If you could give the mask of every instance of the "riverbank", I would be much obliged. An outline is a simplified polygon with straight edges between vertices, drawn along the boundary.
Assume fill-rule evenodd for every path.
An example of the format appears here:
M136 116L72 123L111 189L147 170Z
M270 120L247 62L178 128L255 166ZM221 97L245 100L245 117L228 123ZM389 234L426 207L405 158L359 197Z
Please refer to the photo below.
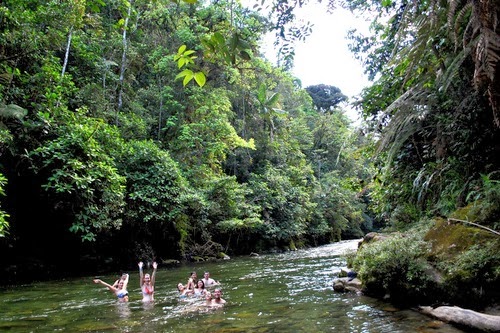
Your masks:
M424 313L449 321L450 313L454 313L458 323L470 322L468 326L481 330L479 323L485 325L487 319L481 320L481 314L469 315L469 311L473 310L485 314L498 315L498 304L500 304L500 252L500 237L486 230L466 224L454 223L440 217L405 232L385 233L370 233L365 236L357 252L348 256L349 266L353 268L362 282L361 290L364 294L389 301L398 306L407 307L426 306ZM500 332L500 317L495 317L490 327L497 327ZM450 303L458 308L447 308Z

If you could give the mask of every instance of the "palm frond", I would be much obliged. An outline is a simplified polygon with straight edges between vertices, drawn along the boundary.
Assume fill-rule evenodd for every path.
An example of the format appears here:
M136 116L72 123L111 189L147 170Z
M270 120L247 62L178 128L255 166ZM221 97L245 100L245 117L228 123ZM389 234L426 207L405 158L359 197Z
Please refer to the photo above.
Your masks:
M0 118L7 118L5 119L14 118L21 119L25 117L27 115L28 111L25 109L17 105L13 104L6 105L2 104L0 104Z
M386 110L386 112L395 114L385 129L385 132L378 146L378 152L387 150L390 163L395 155L411 136L417 133L422 127L422 123L434 100L435 96L425 89L418 86L407 91L392 103ZM397 109L397 113L393 111Z

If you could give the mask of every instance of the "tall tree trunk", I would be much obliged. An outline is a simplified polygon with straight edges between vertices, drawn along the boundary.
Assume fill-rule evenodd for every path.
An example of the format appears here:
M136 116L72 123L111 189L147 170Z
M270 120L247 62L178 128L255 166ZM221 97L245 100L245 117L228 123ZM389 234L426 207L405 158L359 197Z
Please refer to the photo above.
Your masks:
M124 79L124 73L126 69L127 54L127 50L128 46L127 43L127 34L129 19L131 14L131 10L133 1L130 1L130 6L129 4L127 15L124 22L122 38L123 49L119 81L119 85L118 104L115 117L115 124L118 125L118 115L123 105L123 101Z
M160 140L161 138L161 128L162 120L163 102L162 85L161 80L161 78L159 82L160 86L160 100L159 113L158 128L157 139Z
M61 74L61 80L63 79L67 66L68 62L69 54L72 38L73 27L71 27L69 31L68 36L67 44L65 54L64 61Z

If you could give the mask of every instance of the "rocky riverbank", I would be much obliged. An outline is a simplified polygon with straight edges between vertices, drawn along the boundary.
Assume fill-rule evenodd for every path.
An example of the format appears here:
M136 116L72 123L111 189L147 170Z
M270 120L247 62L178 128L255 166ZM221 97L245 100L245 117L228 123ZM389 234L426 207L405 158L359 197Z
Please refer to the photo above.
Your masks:
M403 233L371 233L366 235L360 243L356 254L348 256L349 269L344 269L339 273L339 277L333 281L333 289L340 292L354 292L387 300L398 306L417 307L424 313L443 321L485 332L500 332L500 316L490 309L496 309L500 299L500 250L500 237L491 232L463 223L457 223L448 219L437 219Z

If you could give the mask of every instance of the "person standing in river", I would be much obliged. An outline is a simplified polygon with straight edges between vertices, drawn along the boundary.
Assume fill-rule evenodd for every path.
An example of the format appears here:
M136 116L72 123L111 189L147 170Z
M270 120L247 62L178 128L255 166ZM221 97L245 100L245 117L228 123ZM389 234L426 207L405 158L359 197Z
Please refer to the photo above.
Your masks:
M221 284L217 281L216 281L210 277L210 273L207 271L204 273L204 277L201 279L204 283L205 287L210 287L215 286Z
M155 278L157 267L157 263L155 262L152 263L153 271L151 275L147 273L145 275L143 272L143 267L144 265L142 261L138 263L139 268L140 282L140 287L143 295L142 302L150 302L154 301L154 290Z
M100 284L106 286L109 290L113 292L118 299L119 302L128 302L129 299L128 294L127 287L129 279L129 275L128 274L124 274L122 279L121 277L118 283L117 287L116 287L105 282L100 279L94 279L93 282L97 284Z

